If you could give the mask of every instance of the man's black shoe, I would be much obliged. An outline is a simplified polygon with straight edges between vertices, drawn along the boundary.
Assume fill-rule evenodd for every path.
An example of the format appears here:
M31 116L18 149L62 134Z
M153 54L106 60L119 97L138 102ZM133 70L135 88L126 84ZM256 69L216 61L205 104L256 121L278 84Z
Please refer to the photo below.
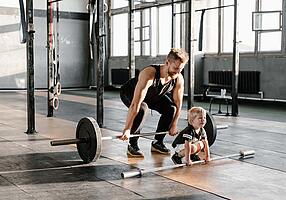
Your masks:
M127 151L127 155L133 157L144 157L143 153L141 151L138 146L139 145L128 145Z
M190 157L191 160L194 161L200 161L201 160L199 156L196 154L192 154Z
M176 164L182 164L182 159L176 151L175 153L171 158L175 165Z
M157 142L153 141L151 145L151 151L154 152L159 152L159 153L168 155L170 154L170 150L162 143Z

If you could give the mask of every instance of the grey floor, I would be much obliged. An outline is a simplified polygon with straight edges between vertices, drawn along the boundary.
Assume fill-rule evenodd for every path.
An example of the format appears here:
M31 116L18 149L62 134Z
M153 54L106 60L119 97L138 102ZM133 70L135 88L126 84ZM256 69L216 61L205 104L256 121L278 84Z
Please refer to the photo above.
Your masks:
M140 178L121 179L120 173L138 168L146 168L169 165L173 165L169 156L155 155L149 152L151 139L145 138L140 139L140 146L146 156L143 160L129 159L126 155L126 143L119 141L107 141L103 143L101 158L89 164L82 164L74 145L51 147L49 143L51 139L74 137L77 122L83 117L88 116L96 117L95 91L89 90L82 91L64 91L60 98L60 105L59 110L54 112L54 118L47 118L46 104L47 104L45 92L36 92L36 128L38 133L34 135L28 135L24 133L27 129L26 96L25 92L1 92L0 105L0 163L0 199L120 199L277 199L285 199L286 193L286 135L286 106L282 104L255 102L241 103L239 107L239 117L229 117L214 115L217 125L228 125L227 129L218 130L217 138L211 149L211 157L236 153L240 150L256 150L255 157L247 160L229 159L214 162L207 165L188 167L147 174ZM104 135L119 134L123 127L127 110L119 99L118 91L106 91L104 105L104 127L102 131ZM151 112L143 131L155 131L158 116L157 112ZM185 101L179 125L180 130L186 125L186 103ZM208 109L209 102L196 102L195 104ZM168 147L173 140L171 136L166 136L166 142ZM213 113L217 112L218 105L213 105Z

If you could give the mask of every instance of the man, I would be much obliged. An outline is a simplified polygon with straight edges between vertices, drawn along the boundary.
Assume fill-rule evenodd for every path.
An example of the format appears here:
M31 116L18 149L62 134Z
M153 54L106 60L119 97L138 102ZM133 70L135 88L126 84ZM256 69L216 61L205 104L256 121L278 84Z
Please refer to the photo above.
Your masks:
M127 151L128 156L142 157L144 156L139 147L138 146L138 137L133 137L129 138L131 134L139 134L148 113L148 108L155 110L161 114L161 116L158 123L156 132L161 132L168 131L171 136L178 134L177 125L183 101L184 87L184 79L181 73L189 58L188 54L182 49L172 48L169 53L164 64L146 66L139 74L139 76L129 80L121 87L120 96L124 104L129 108L123 132L123 134L120 139L125 140L129 140ZM151 145L151 151L155 151L164 154L170 154L170 150L164 145L163 140L166 134L157 134ZM172 99L166 93L171 93Z

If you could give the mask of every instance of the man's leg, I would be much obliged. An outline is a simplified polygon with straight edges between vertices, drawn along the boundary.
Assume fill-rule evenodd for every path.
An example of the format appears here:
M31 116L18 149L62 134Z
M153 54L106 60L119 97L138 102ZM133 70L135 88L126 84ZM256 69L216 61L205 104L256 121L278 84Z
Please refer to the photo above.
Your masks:
M163 96L160 101L156 103L156 105L148 106L152 109L158 111L161 115L161 116L158 123L156 132L164 132L169 130L170 126L175 114L176 110L176 108L173 102L168 96ZM153 142L152 145L152 151L156 151L163 154L169 154L170 152L170 150L166 148L164 144L163 145L163 140L166 134L159 134L161 135L156 135L155 138L156 142Z
M142 102L139 112L135 118L131 129L131 134L139 134L143 124L148 114L148 107L146 103ZM138 146L138 141L139 137L131 137L129 140L129 144L127 150L127 154L130 156L138 157L142 157L144 156L139 147ZM121 91L120 96L123 103L128 107L130 106L131 102L132 99L127 95L123 94L125 93Z
M146 103L142 102L140 109L138 113L133 122L133 124L131 130L131 134L140 134L140 130L141 130L144 123L148 115L148 107ZM129 142L131 145L138 146L138 141L139 137L131 137L129 140Z

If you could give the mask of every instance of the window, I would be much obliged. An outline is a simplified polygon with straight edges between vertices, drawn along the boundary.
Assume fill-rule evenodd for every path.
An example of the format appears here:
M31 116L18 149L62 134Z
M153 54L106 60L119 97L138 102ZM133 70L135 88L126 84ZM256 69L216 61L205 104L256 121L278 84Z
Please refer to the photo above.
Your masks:
M252 52L254 51L255 39L255 32L252 31L252 13L255 9L255 0L240 0L238 6L238 40L242 42L239 45L239 50L242 52Z
M170 51L171 45L171 37L172 23L171 25L172 19L172 15L171 17L172 11L171 6L165 6L159 8L159 17L158 32L159 30L158 41L159 44L158 51L159 49L158 54L161 55L166 55Z
M282 0L260 0L261 4L261 10L264 11L279 10L283 9L282 8Z
M205 10L203 24L203 32L202 51L207 52L217 52L218 50L218 9L211 9L209 10ZM197 45L198 43L199 45L200 24L201 23L202 11L197 11L199 12L195 12L196 15L194 24L196 24L195 28L198 41ZM218 6L218 2L217 0L214 0L210 1L200 2L200 4L198 10L216 7ZM224 8L227 9L229 8Z
M225 52L232 52L233 50L233 43L234 27L234 8L233 6L231 7L227 7L223 9L223 24L222 39L222 43L223 43L222 47L222 51ZM224 5L233 5L233 0L224 0Z
M259 51L281 51L281 40L282 35L281 31L269 31L265 32L263 31L259 31L260 37L260 43L259 47L260 47ZM282 0L270 0L272 1L266 0L260 0L261 4L261 10L259 11L277 11L282 10ZM272 18L276 16L274 15L271 16L262 18L262 22L261 23L264 27L268 27L273 26ZM277 16L275 20L276 24L277 22Z
M112 26L112 56L127 56L128 54L128 14L120 14L112 16L111 20Z
M261 33L261 39L260 50L263 51L280 51L281 49L281 32L263 32L265 33Z
M115 0L111 1L112 3L112 9L114 9L128 6L128 1L126 0Z
M151 29L150 23L151 23L150 9L143 9L145 10L137 11L135 14L135 28L134 32L135 46L135 55L150 55L150 51Z

